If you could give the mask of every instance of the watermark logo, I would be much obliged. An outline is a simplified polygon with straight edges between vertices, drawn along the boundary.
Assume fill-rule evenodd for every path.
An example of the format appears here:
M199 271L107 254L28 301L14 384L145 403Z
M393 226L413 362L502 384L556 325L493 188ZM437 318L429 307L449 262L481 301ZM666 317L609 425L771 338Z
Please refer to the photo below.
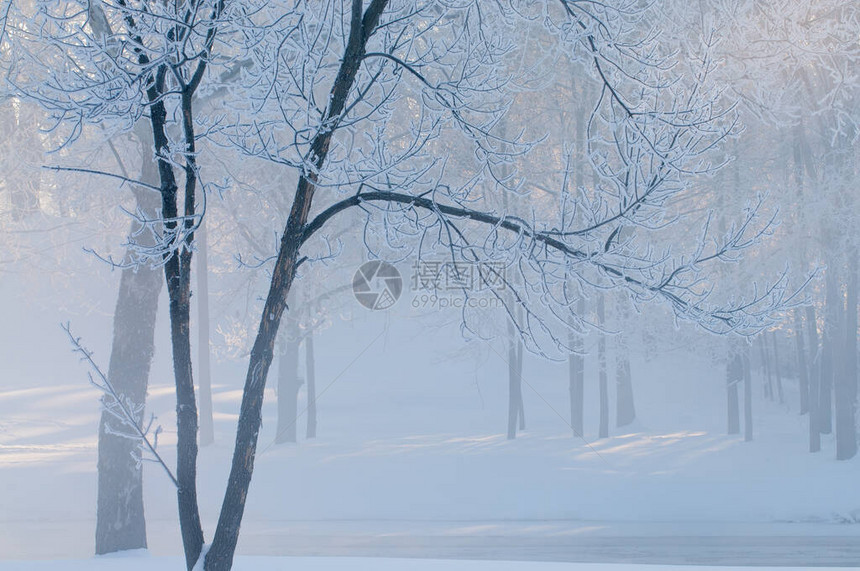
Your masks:
M463 262L419 260L412 266L411 287L413 291L450 292L467 292L471 294L489 292L497 292L505 289L506 283L506 266L501 262L494 261L478 262Z
M502 307L501 292L507 288L505 264L496 261L464 262L421 260L415 262L408 284L404 284L403 276L396 267L386 261L374 260L362 264L355 273L352 284L354 296L361 305L372 310L387 310L398 301L407 286L413 294L411 304L413 308L438 309L454 308L467 309L492 309Z
M403 279L396 267L384 261L374 260L365 263L359 267L354 276L352 285L355 298L362 305L372 310L384 310L393 306L401 296L403 289Z
M414 293L411 304L414 309L496 309L502 307L501 292L506 289L506 266L500 261L485 261L463 262L432 260L419 260L412 266L411 289Z

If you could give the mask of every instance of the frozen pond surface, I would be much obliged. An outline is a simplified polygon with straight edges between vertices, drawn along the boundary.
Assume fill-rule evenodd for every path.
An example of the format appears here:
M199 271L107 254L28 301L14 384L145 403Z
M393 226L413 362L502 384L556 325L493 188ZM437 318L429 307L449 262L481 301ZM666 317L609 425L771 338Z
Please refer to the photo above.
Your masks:
M693 523L615 524L600 522L417 522L402 521L249 522L243 528L238 552L243 555L268 556L318 556L408 558L687 565L750 566L860 566L860 526L831 524L697 524ZM14 526L0 525L0 551L5 559L86 558L92 554L90 526L84 522L32 523ZM149 529L150 549L154 555L178 555L179 547L172 525L152 522ZM38 548L26 540L37 532L45 539Z

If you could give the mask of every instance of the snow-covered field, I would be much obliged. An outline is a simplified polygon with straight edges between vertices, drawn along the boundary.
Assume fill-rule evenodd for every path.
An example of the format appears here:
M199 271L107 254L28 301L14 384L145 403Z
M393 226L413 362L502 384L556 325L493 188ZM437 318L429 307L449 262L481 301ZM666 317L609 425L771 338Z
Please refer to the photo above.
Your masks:
M649 565L593 564L480 561L352 558L287 558L265 557L238 557L232 569L239 571L273 571L285 569L308 571L606 571L717 571L745 571L757 568L752 567L663 566ZM78 571L88 570L145 571L155 569L182 568L181 558L156 558L133 556L103 557L87 560L57 562L0 562L0 571ZM800 570L813 571L817 568L800 568L784 567L782 571Z
M421 328L403 308L399 316L377 315L356 324L341 324L318 337L319 438L305 441L302 423L299 444L274 446L274 391L269 393L256 470L238 550L241 555L342 555L613 562L764 564L860 564L860 460L835 462L830 439L820 455L806 454L806 421L796 411L796 387L789 381L785 406L755 399L756 440L750 444L724 434L724 371L681 349L657 361L633 359L638 422L597 441L594 408L588 411L585 440L573 437L567 422L567 366L527 358L524 371L527 430L514 442L503 437L506 409L505 363L486 350L482 361L449 357L462 343L455 327ZM0 401L0 559L84 559L81 563L50 564L8 562L1 569L131 569L174 566L168 559L91 560L95 514L98 396L49 315L40 315L39 326L17 334L2 327L5 369ZM216 444L200 451L200 496L205 531L212 534L224 486L243 376L241 364L221 363L215 371ZM180 550L173 490L157 465L145 465L145 494L150 552L155 556L177 556ZM159 346L148 405L165 429L160 443L164 456L173 461L173 401L167 352ZM627 567L375 561L364 561L368 569L497 569L618 571ZM356 569L353 559L244 559L237 569ZM107 317L94 316L78 321L78 328L104 362L108 353L106 340L87 333L105 329ZM25 357L36 342L43 343L39 360ZM9 308L13 320L30 310ZM593 403L596 391L590 384L586 398Z

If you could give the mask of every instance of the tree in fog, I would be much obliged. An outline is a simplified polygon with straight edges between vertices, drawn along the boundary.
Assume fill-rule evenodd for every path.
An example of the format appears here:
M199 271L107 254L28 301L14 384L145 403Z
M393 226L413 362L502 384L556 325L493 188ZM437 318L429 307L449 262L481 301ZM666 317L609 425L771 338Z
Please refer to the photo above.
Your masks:
M619 332L615 337L616 377L616 426L621 427L629 425L635 421L636 413L633 384L633 370L631 366L631 360L629 340L630 334L626 334L624 329L628 324L630 316L623 299L618 299L616 305L616 321Z
M91 124L106 124L120 130L142 120L152 130L162 217L144 221L161 241L137 253L163 266L169 297L177 408L177 498L187 568L200 560L204 544L196 493L197 417L190 353L190 278L194 236L202 214L200 140L245 154L247 167L266 162L298 175L279 243L270 265L271 279L249 359L230 474L217 526L205 556L206 570L231 567L254 466L265 384L289 294L304 269L332 256L331 224L350 212L363 219L348 239L361 241L372 257L421 257L443 252L450 260L479 265L483 282L503 280L511 295L499 297L527 349L544 354L569 352L567 329L584 330L590 325L575 307L600 303L606 291L623 292L637 304L665 301L677 315L718 333L751 333L770 323L772 311L787 300L783 280L749 294L734 291L720 294L706 270L710 264L731 259L757 242L769 225L753 203L726 232L716 232L708 219L693 222L676 209L673 199L692 190L689 177L718 168L711 155L733 128L732 106L723 104L707 78L713 66L708 41L697 46L682 70L671 67L673 52L655 40L656 14L631 2L615 6L567 1L487 3L476 0L449 3L377 0L342 2L241 2L203 0L164 4L155 2L56 3L29 14L17 4L6 30L12 44L10 78L17 90L53 111L70 144ZM527 97L518 108L515 95L525 89L515 61L539 50L577 61L596 92L584 136L593 183L572 188L568 171L547 180L558 192L540 198L530 191L529 156L543 145L566 146L540 133L541 125L500 133L501 121L527 111ZM227 69L248 61L239 83L225 91L222 112L199 115L193 96L219 86L212 66ZM105 19L110 33L98 38L88 31L87 18ZM501 210L491 198L507 193L530 197ZM465 330L480 336L467 310L463 312ZM453 170L454 155L472 159L466 168Z
M138 442L127 437L120 420L110 413L111 402L105 402L99 424L98 487L95 551L99 554L147 547L143 501L142 460ZM128 401L132 409L137 411L137 423L143 423L150 368L155 348L155 320L163 281L160 272L153 268L128 266L121 269L119 290L114 315L113 335L108 372L108 377L119 395ZM156 167L149 154L151 140L143 129L138 129L139 180L150 185L157 182ZM135 211L151 219L156 217L160 201L157 193L150 188L130 184L135 202ZM128 236L136 236L139 242L146 243L147 238L139 235L146 230L138 220L133 218ZM127 261L134 258L133 245L123 258ZM127 166L118 159L118 169L127 173ZM112 402L113 396L105 393L102 398Z
M119 241L118 230L127 222L116 216L117 190L91 189L88 193L68 192L69 179L41 169L42 154L58 142L52 135L39 132L51 124L26 101L10 100L3 109L17 119L13 125L4 125L4 132L11 134L5 142L3 183L0 189L0 222L5 255L0 266L14 263L31 271L34 283L25 286L37 292L41 283L50 284L53 293L64 290L62 305L73 315L91 311L94 303L85 299L97 295L97 283L90 278L86 293L70 293L63 286L78 275L95 271L86 264L99 265L95 258L80 258L80 247L95 248L102 256L124 258L123 254L113 254ZM99 425L96 553L146 547L146 529L143 508L141 457L137 442L125 437L120 421L108 412L113 396L105 394L105 405ZM127 268L116 274L120 278L108 372L113 385L139 415L138 421L142 422L150 365L154 350L155 311L162 282L157 271L145 267L136 269ZM149 158L150 143L140 139L141 129L133 134L106 140L96 133L80 142L78 148L91 165L106 166L152 184L155 180L154 165ZM126 208L153 217L157 215L158 194L145 186L134 185L120 195ZM128 231L134 235L144 229L133 220Z
M158 184L152 185L118 173L111 176L133 185L155 188L159 195L159 217L151 218L141 210L135 214L143 235L154 237L154 242L134 241L130 258L120 266L156 265L162 267L168 292L177 404L178 432L176 482L183 542L189 569L196 563L202 544L196 493L197 409L192 375L190 329L190 279L194 234L202 214L198 198L197 139L193 100L208 70L225 7L224 2L163 5L159 3L129 3L121 2L65 2L35 6L24 1L10 4L5 30L11 48L7 53L7 81L15 91L44 106L55 118L54 131L66 147L73 144L87 126L105 127L108 136L142 122L152 139L152 154L157 164ZM245 18L239 10L235 21Z
M781 258L793 258L795 271L821 267L824 278L811 289L812 304L785 316L785 326L774 331L769 339L762 338L764 361L768 364L776 394L780 391L778 363L772 356L783 331L790 331L794 341L800 391L799 411L809 414L809 451L820 450L820 433L829 433L835 426L838 458L847 459L856 453L857 352L856 297L851 294L857 287L857 226L856 159L860 117L856 100L860 94L860 74L856 65L860 52L855 33L860 23L860 8L850 0L825 0L813 3L770 0L716 5L704 11L720 25L726 37L720 49L726 63L720 70L731 90L739 97L749 121L756 128L756 137L749 139L763 148L750 163L750 171L772 161L780 166L774 174L780 190L772 195L788 220L771 243ZM764 140L772 141L772 146L764 148ZM836 218L844 224L833 225Z

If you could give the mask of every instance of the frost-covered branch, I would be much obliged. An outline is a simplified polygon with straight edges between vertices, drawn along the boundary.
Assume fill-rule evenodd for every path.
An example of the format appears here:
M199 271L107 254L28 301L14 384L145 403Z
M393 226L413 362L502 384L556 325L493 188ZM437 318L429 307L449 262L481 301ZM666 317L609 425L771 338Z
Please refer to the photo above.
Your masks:
M94 360L91 352L83 346L80 337L73 336L69 322L60 326L66 333L73 347L73 351L80 354L82 360L86 362L92 370L88 375L91 384L104 393L103 405L106 411L119 421L132 432L112 431L111 434L136 440L142 450L148 451L152 456L154 461L160 464L174 486L178 487L177 479L157 451L157 437L160 432L160 426L153 433L154 441L149 440L154 418L153 416L145 428L137 421L143 408L133 403L117 392L113 385ZM94 379L92 372L96 375Z

